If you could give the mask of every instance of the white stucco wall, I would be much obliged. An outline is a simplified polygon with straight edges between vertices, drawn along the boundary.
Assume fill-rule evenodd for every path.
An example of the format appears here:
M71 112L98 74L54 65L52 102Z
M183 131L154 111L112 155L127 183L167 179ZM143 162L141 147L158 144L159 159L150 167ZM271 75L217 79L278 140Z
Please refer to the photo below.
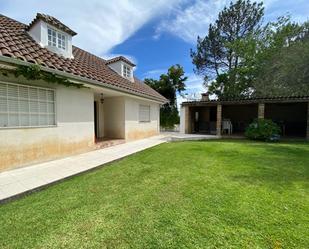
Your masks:
M33 163L52 159L63 156L90 150L94 147L94 138L93 93L90 89L79 89L72 87L59 86L54 84L38 83L34 84L20 78L16 79L0 78L0 83L5 82L22 83L26 85L36 85L55 89L56 96L56 126L52 127L36 128L0 128L0 171L6 169Z
M125 138L125 98L123 97L109 97L111 98L106 98L104 101L104 136L108 138Z
M126 97L125 100L125 136L126 140L133 140L147 137L159 134L159 129L160 117L159 112L160 108L159 104L150 101L142 100ZM150 105L150 122L139 122L139 105Z

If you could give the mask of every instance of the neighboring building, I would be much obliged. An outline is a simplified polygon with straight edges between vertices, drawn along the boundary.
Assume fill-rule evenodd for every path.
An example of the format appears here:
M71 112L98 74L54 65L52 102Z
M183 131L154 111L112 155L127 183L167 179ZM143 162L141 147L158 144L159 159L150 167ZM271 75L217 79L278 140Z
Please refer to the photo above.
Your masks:
M0 14L0 171L24 165L91 150L96 148L96 142L105 139L116 139L131 140L143 138L159 134L159 111L160 105L166 102L165 98L139 80L135 78L133 74L134 64L122 56L107 60L98 57L72 45L72 38L76 33L56 19L47 15L37 14L36 18L28 26ZM28 66L35 64L39 65L42 71L56 74L75 84L83 84L82 88L51 83L40 80L28 80L23 76L15 77L13 72L20 66Z
M255 119L260 118L270 119L277 123L281 128L283 136L300 137L309 139L309 96L272 97L235 99L217 100L210 100L207 94L203 94L200 101L183 102L180 113L181 132L189 134L193 133L208 134L221 136L223 134L243 135L247 126Z

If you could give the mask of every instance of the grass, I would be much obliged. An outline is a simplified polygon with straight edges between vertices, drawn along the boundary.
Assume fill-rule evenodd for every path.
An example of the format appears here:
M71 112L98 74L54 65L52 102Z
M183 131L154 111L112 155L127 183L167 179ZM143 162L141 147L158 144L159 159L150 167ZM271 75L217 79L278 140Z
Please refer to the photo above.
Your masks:
M299 142L271 144L243 141L208 141L206 142L181 142L164 144L131 156L100 169L73 178L21 199L0 206L0 248L222 248L308 248L309 242L309 180L309 144Z

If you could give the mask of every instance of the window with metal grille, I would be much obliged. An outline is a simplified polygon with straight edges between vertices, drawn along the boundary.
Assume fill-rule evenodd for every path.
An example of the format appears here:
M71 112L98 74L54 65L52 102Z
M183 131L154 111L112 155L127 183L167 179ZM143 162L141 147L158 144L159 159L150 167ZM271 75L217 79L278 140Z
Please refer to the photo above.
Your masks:
M50 126L54 126L56 124L55 101L55 91L51 89L8 83L4 83L0 82L0 128L30 127Z
M48 28L48 45L50 46L57 47L61 49L66 50L66 36L63 34L49 27Z
M150 106L148 105L140 105L139 108L139 121L142 122L150 122Z

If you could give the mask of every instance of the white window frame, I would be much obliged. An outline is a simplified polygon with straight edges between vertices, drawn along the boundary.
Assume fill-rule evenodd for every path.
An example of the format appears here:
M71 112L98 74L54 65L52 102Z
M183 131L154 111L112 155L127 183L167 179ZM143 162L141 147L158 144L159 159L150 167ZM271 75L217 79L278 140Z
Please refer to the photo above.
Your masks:
M142 123L149 123L151 120L151 109L150 105L140 104L139 107L139 122ZM141 112L143 112L147 109L148 109L147 112L148 110L148 115L146 116L149 116L145 118L144 116L143 118L143 113ZM144 109L144 110L142 109L143 107Z
M18 106L20 106L20 101L24 100L28 100L29 106L29 112L20 112L18 109L18 112L13 113L18 115L19 126L9 126L9 120L8 121L8 126L6 127L0 127L0 131L2 129L16 129L23 128L21 129L30 128L41 128L56 127L57 125L57 115L56 94L56 90L52 88L48 88L33 86L26 85L0 81L0 84L5 84L8 89L8 85L14 85L18 87L25 87L28 88L28 98L22 98L18 96L17 99L18 101ZM53 103L53 107L54 111L53 113L45 112L47 113L35 112L30 112L30 101L34 102L32 101L34 100L30 98L29 89L36 89L38 92L39 90L52 91L53 93L53 101L50 101L46 99L44 102L49 103ZM40 115L53 115L54 120L54 124L35 125L31 125L31 115L38 115L40 120ZM29 114L29 125L20 125L21 121L20 116L23 115L27 115L25 114ZM0 110L0 114L7 114L9 119L10 111L9 108L9 104L8 99L9 101L8 90L7 93L6 99L7 103L7 111L5 112ZM37 100L39 103L40 101L39 96ZM18 94L19 96L19 88L18 89ZM2 99L3 97L4 96L0 96Z
M67 49L67 39L68 41L67 35L49 26L47 28L47 43L49 47L54 47L58 49L60 49L66 51ZM51 34L48 33L51 32ZM51 37L51 41L50 39ZM54 39L55 37L55 41Z
M127 78L131 78L132 76L132 68L129 66L125 64L123 64L122 67L122 73L123 77Z

